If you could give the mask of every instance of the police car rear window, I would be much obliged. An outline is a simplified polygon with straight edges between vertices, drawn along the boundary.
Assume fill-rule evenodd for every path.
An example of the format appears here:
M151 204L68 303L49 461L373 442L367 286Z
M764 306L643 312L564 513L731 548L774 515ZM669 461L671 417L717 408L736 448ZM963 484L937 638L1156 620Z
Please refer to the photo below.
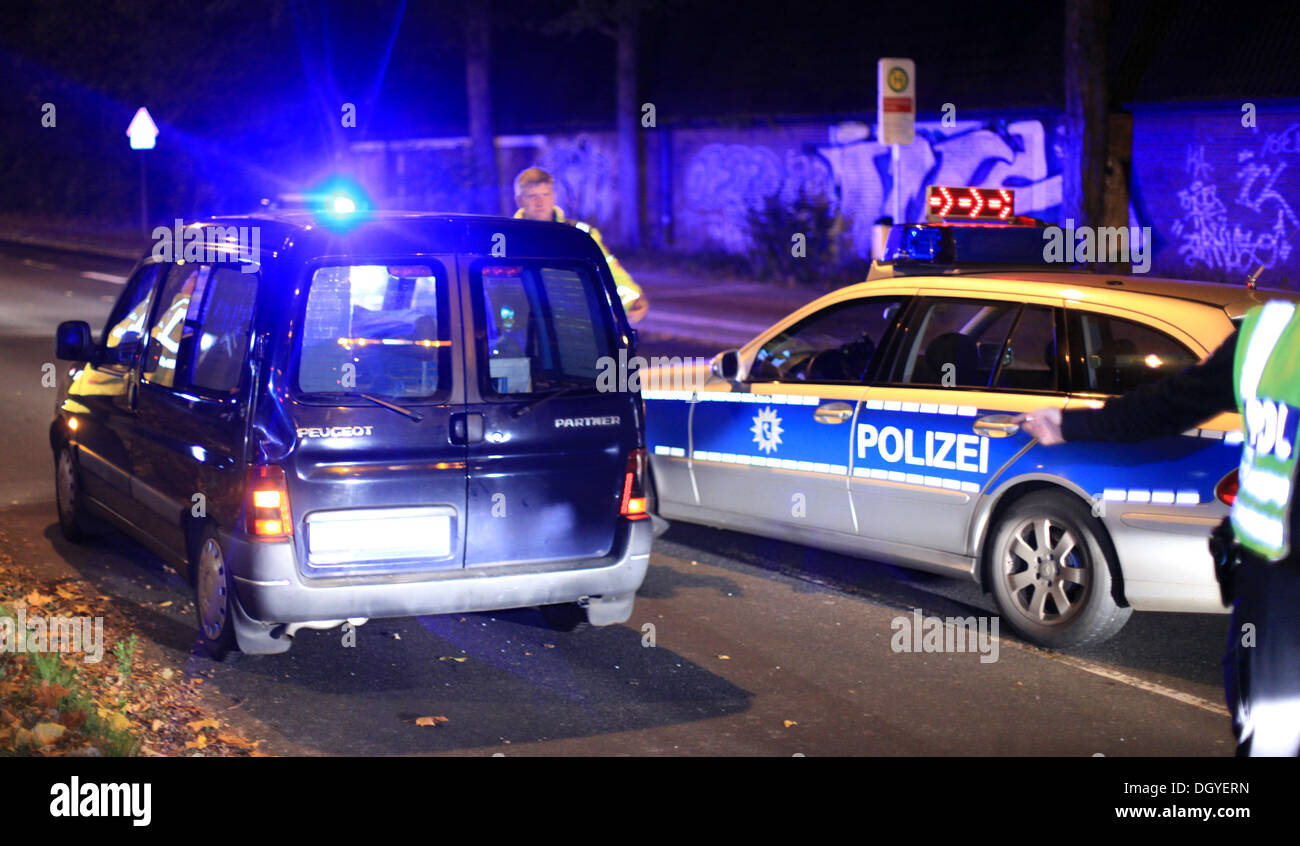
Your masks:
M449 389L451 373L450 354L450 326L447 317L447 277L440 263L424 264L375 264L320 267L311 276L300 344L297 384L300 393L364 393L401 399L431 398Z

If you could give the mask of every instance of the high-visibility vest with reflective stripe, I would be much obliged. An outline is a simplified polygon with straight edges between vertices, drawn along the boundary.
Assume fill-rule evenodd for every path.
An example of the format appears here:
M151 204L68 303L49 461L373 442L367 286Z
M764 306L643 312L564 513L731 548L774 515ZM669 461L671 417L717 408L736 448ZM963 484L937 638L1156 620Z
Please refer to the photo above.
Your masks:
M609 252L598 229L584 222L567 219L560 207L554 206L553 220L569 224L589 234L605 256L612 275L615 281L618 295L625 308L629 307L634 301L643 296L642 290L614 255ZM514 213L514 218L519 219L524 218L524 211L521 207Z
M1239 543L1263 557L1276 562L1289 554L1290 512L1297 460L1296 431L1300 416L1300 318L1293 302L1273 301L1251 310L1243 320L1234 361L1234 376L1238 408L1243 416L1244 438L1237 494L1230 514Z

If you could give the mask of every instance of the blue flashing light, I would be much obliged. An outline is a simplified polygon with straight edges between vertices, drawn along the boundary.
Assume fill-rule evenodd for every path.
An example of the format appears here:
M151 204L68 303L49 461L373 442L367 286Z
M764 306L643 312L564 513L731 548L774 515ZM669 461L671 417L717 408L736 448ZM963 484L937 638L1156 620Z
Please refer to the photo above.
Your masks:
M344 176L334 176L309 190L307 194L318 223L325 228L341 234L351 230L365 221L372 206L365 191L355 180Z

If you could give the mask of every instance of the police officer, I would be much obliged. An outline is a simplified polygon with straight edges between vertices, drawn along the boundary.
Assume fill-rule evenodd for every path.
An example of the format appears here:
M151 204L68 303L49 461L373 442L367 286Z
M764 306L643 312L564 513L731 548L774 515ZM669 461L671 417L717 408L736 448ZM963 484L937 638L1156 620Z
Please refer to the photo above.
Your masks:
M617 290L630 322L639 322L648 310L648 302L641 289L613 254L609 253L602 240L599 230L585 223L566 219L562 209L555 205L553 177L544 169L533 167L521 171L515 179L515 197L520 207L513 217L534 220L564 222L588 232L604 254L617 286Z
M1236 542L1225 544L1220 530L1211 544L1225 603L1235 600L1224 667L1226 693L1240 756L1300 755L1300 548L1296 547L1298 510L1293 507L1298 447L1296 436L1300 410L1300 312L1294 303L1276 300L1249 311L1241 325L1205 362L1111 400L1100 410L1043 409L1017 417L1024 430L1045 445L1088 440L1132 441L1179 434L1216 414L1239 410L1245 427L1238 489L1229 521Z

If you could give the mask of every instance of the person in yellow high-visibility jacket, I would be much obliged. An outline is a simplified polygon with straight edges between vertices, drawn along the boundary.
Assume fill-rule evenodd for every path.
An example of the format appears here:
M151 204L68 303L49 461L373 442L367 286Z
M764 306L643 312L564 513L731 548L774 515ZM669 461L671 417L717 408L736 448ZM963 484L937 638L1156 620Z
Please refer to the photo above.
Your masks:
M555 205L554 178L544 169L533 167L521 171L515 179L515 197L520 207L513 217L534 220L564 222L586 231L593 239L604 254L617 286L617 290L630 322L639 322L648 310L648 301L641 289L617 259L605 246L598 229L583 222L566 219L563 210Z

